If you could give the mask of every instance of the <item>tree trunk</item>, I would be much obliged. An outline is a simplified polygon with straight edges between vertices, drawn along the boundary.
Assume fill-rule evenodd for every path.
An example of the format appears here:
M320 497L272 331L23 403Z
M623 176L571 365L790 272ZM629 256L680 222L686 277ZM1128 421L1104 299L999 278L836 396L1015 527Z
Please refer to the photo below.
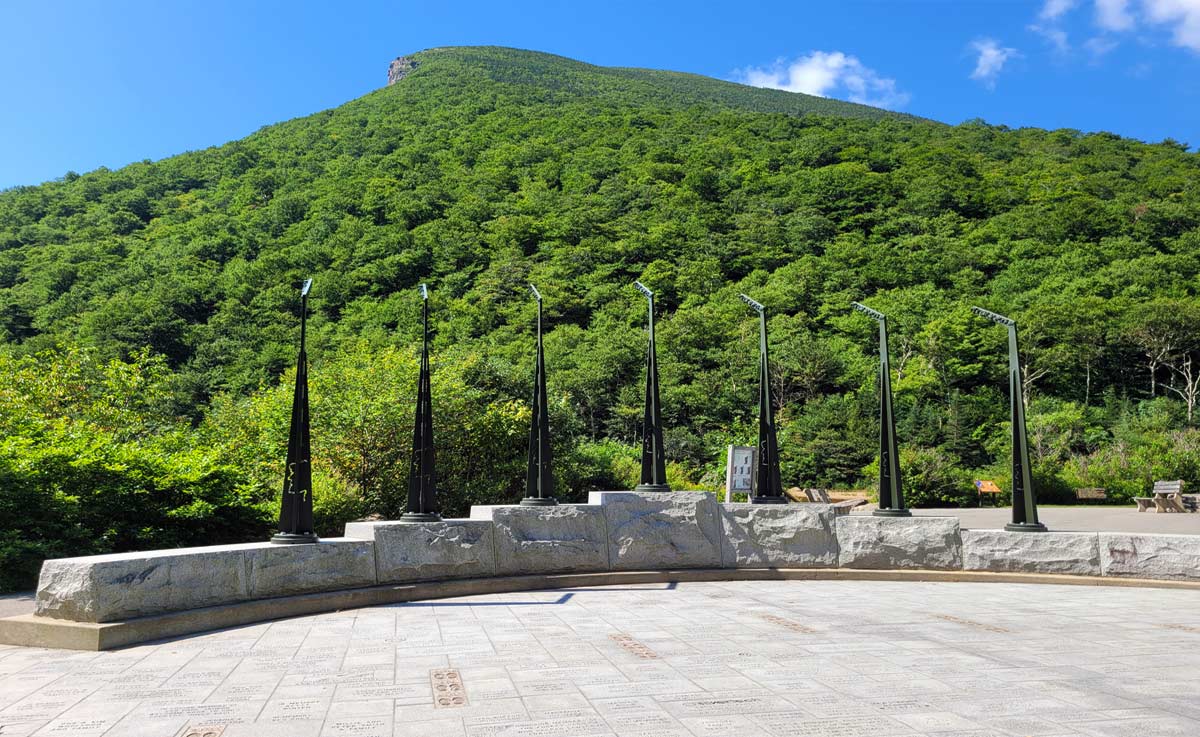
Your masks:
M1167 386L1168 390L1178 395L1185 403L1186 409L1187 423L1190 427L1193 423L1195 406L1200 398L1200 372L1195 364L1192 353L1177 358L1179 361L1166 364L1173 374L1171 382ZM1176 386L1175 376L1182 382L1182 386Z

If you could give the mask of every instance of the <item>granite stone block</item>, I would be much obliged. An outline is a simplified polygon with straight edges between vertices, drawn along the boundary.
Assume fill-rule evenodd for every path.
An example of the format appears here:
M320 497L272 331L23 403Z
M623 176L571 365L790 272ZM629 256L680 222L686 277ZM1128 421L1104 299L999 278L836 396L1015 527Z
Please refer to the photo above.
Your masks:
M1103 575L1159 579L1200 580L1200 535L1171 535L1099 532L1100 563Z
M247 544L137 552L48 560L43 563L36 598L36 615L84 622L104 622L236 602L250 598L244 553L247 548L270 543Z
M496 568L492 522L488 520L448 519L434 522L407 523L391 521L347 524L346 537L364 537L369 534L374 542L377 579L380 584L405 582L495 576Z
M609 559L612 570L650 570L680 568L721 567L721 527L715 495L705 492L591 492L588 503L601 505L604 510L608 533Z
M255 599L331 590L354 588L375 585L376 577L374 545L371 541L347 538L326 538L315 544L281 545L267 544L245 550L249 598Z
M514 506L472 507L472 519L486 518L492 520L495 547L497 574L502 575L521 575L543 573L606 571L609 567L609 552L605 516L603 507L590 505Z
M961 533L963 548L964 569L972 571L1039 573L1099 576L1101 572L1097 532L1012 532L999 529L963 529Z
M954 517L879 517L864 515L844 515L837 518L836 525L839 548L839 566L844 568L953 570L962 568L962 551L958 519Z
M746 503L720 505L723 530L722 562L725 567L755 568L760 567L822 568L838 566L838 543L835 528L835 513L830 505L809 504L759 505Z

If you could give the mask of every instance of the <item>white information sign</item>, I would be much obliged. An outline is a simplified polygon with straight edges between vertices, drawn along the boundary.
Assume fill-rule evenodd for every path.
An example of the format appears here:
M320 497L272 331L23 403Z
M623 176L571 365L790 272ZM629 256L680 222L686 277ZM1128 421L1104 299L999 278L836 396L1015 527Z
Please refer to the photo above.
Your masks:
M755 476L757 456L757 448L750 446L741 446L731 445L728 449L726 481L726 502L731 502L734 493L752 494L754 489L756 480Z

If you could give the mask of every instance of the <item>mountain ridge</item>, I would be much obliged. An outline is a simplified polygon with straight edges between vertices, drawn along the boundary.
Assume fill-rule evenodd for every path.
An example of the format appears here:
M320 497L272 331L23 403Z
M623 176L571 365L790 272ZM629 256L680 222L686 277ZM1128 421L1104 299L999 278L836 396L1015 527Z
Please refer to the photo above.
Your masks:
M862 104L800 93L756 87L688 72L631 67L597 65L550 53L502 46L466 46L462 47L436 47L405 55L419 64L446 54L457 56L467 64L485 62L482 66L496 68L497 62L516 68L523 68L548 63L559 65L565 70L574 70L634 81L668 88L657 101L690 104L716 104L758 112L779 112L789 114L820 114L873 119L891 117L919 120L926 120L917 116Z

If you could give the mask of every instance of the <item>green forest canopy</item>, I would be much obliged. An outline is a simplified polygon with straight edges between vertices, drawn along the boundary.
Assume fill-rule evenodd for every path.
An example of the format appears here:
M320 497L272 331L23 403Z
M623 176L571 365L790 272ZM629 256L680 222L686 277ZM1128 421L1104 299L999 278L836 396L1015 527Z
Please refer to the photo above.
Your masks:
M548 368L564 483L572 492L629 481L640 422L645 303L630 285L638 278L660 294L659 355L671 472L679 485L716 487L726 443L753 440L757 325L736 294L743 291L768 305L785 484L868 486L875 450L875 325L848 309L855 299L889 313L905 479L915 504L963 503L973 477L1007 478L1004 333L968 312L974 303L1015 317L1021 327L1035 461L1044 500L1067 500L1072 486L1104 486L1117 501L1142 492L1152 477L1200 480L1196 402L1200 395L1200 156L1173 140L1151 145L1109 134L1000 128L975 121L953 126L847 103L668 72L603 68L535 52L482 47L425 50L406 79L337 108L272 126L223 146L0 192L0 361L10 382L0 399L0 502L41 521L0 530L0 558L81 551L79 529L99 539L81 552L196 539L201 528L234 539L268 529L280 475L302 279L314 277L310 330L318 484L328 532L349 515L394 513L407 450L419 315L415 285L429 282L437 340L439 466L447 511L519 497L532 367L533 281L545 295ZM161 500L163 520L128 520L129 529L82 507L114 489ZM125 397L130 379L152 389L152 404Z

